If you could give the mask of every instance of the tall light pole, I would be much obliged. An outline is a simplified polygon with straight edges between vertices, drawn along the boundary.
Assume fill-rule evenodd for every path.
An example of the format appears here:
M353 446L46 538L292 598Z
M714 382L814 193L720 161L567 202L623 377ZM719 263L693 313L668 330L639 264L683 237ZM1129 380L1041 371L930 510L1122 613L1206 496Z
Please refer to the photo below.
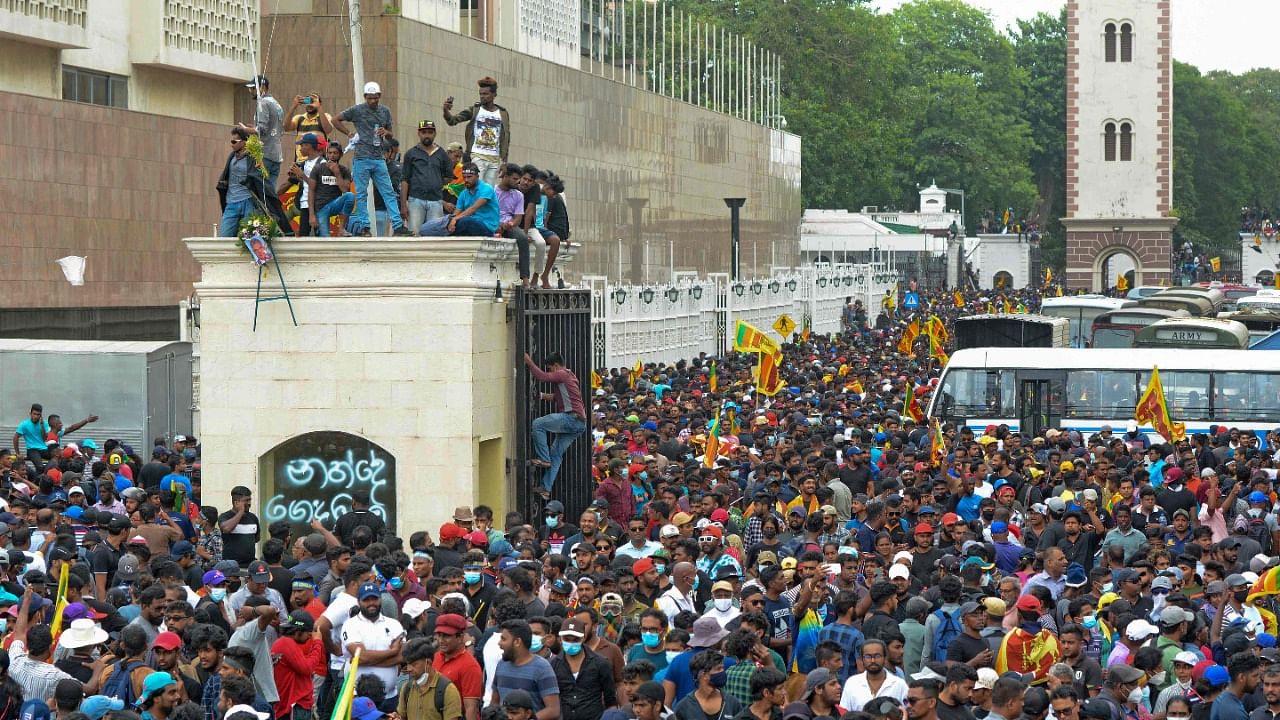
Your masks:
M724 202L731 212L731 274L732 280L737 281L740 277L740 210L746 202L746 198L724 198Z

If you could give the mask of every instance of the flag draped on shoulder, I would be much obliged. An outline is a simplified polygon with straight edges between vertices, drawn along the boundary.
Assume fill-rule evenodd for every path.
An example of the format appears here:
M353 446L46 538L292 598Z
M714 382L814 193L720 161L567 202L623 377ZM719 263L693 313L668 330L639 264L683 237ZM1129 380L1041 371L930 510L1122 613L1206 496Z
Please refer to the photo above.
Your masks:
M1153 367L1150 380L1136 407L1135 418L1139 425L1149 425L1169 442L1177 442L1185 439L1185 423L1174 422L1170 416L1159 374L1158 367Z

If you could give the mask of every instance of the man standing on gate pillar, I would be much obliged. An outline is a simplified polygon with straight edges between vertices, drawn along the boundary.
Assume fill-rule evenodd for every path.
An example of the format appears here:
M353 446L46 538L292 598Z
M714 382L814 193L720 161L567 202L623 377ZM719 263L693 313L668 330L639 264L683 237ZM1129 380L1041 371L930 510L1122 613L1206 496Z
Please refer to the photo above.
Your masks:
M532 424L534 451L538 458L528 461L533 465L544 469L540 487L534 491L545 499L549 497L562 461L563 455L576 437L587 429L586 417L578 379L565 365L560 353L552 353L545 358L546 370L540 369L534 362L530 355L526 353L523 360L536 380L554 385L551 393L540 393L541 399L555 401L558 411L535 419ZM553 441L548 443L548 434L553 435Z

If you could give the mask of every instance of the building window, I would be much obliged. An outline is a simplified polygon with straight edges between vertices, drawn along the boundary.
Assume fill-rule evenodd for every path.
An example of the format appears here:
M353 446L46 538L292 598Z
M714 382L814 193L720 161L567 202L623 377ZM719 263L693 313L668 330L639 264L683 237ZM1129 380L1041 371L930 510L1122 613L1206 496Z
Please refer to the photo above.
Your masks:
M1107 23L1104 28L1104 36L1105 62L1116 62L1116 25L1113 23Z
M1125 23L1120 26L1120 62L1132 62L1133 42L1133 37L1132 24Z
M1120 136L1119 140L1120 150L1120 161L1132 161L1132 152L1133 138L1132 127L1130 123L1126 122L1120 124Z
M92 71L69 66L63 66L63 87L62 96L64 100L68 100L121 108L128 108L128 77Z
M1109 162L1116 160L1116 124L1109 122L1104 125L1104 160Z

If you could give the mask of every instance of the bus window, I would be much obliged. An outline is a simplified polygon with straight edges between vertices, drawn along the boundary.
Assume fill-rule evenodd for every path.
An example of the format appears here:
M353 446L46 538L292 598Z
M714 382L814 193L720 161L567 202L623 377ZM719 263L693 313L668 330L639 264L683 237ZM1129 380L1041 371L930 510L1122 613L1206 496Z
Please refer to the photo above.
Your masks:
M1119 420L1132 417L1135 409L1137 398L1135 373L1131 371L1075 370L1069 372L1067 380L1066 418L1098 418Z
M1118 327L1107 327L1094 330L1092 348L1134 348L1135 331L1131 329Z
M1002 408L1008 408L1010 413L1015 406L1016 390L1015 375L1013 371L1004 371L968 369L956 369L948 371L941 387L942 398L941 413L944 417L1001 417Z
M1233 417L1243 420L1273 421L1280 417L1280 373L1222 372L1214 373L1214 412L1219 415L1230 412Z
M1160 377L1171 418L1176 421L1191 420L1209 420L1213 419L1210 407L1208 391L1210 373L1190 371L1162 371ZM1141 373L1140 388L1144 390L1150 379L1150 371Z

